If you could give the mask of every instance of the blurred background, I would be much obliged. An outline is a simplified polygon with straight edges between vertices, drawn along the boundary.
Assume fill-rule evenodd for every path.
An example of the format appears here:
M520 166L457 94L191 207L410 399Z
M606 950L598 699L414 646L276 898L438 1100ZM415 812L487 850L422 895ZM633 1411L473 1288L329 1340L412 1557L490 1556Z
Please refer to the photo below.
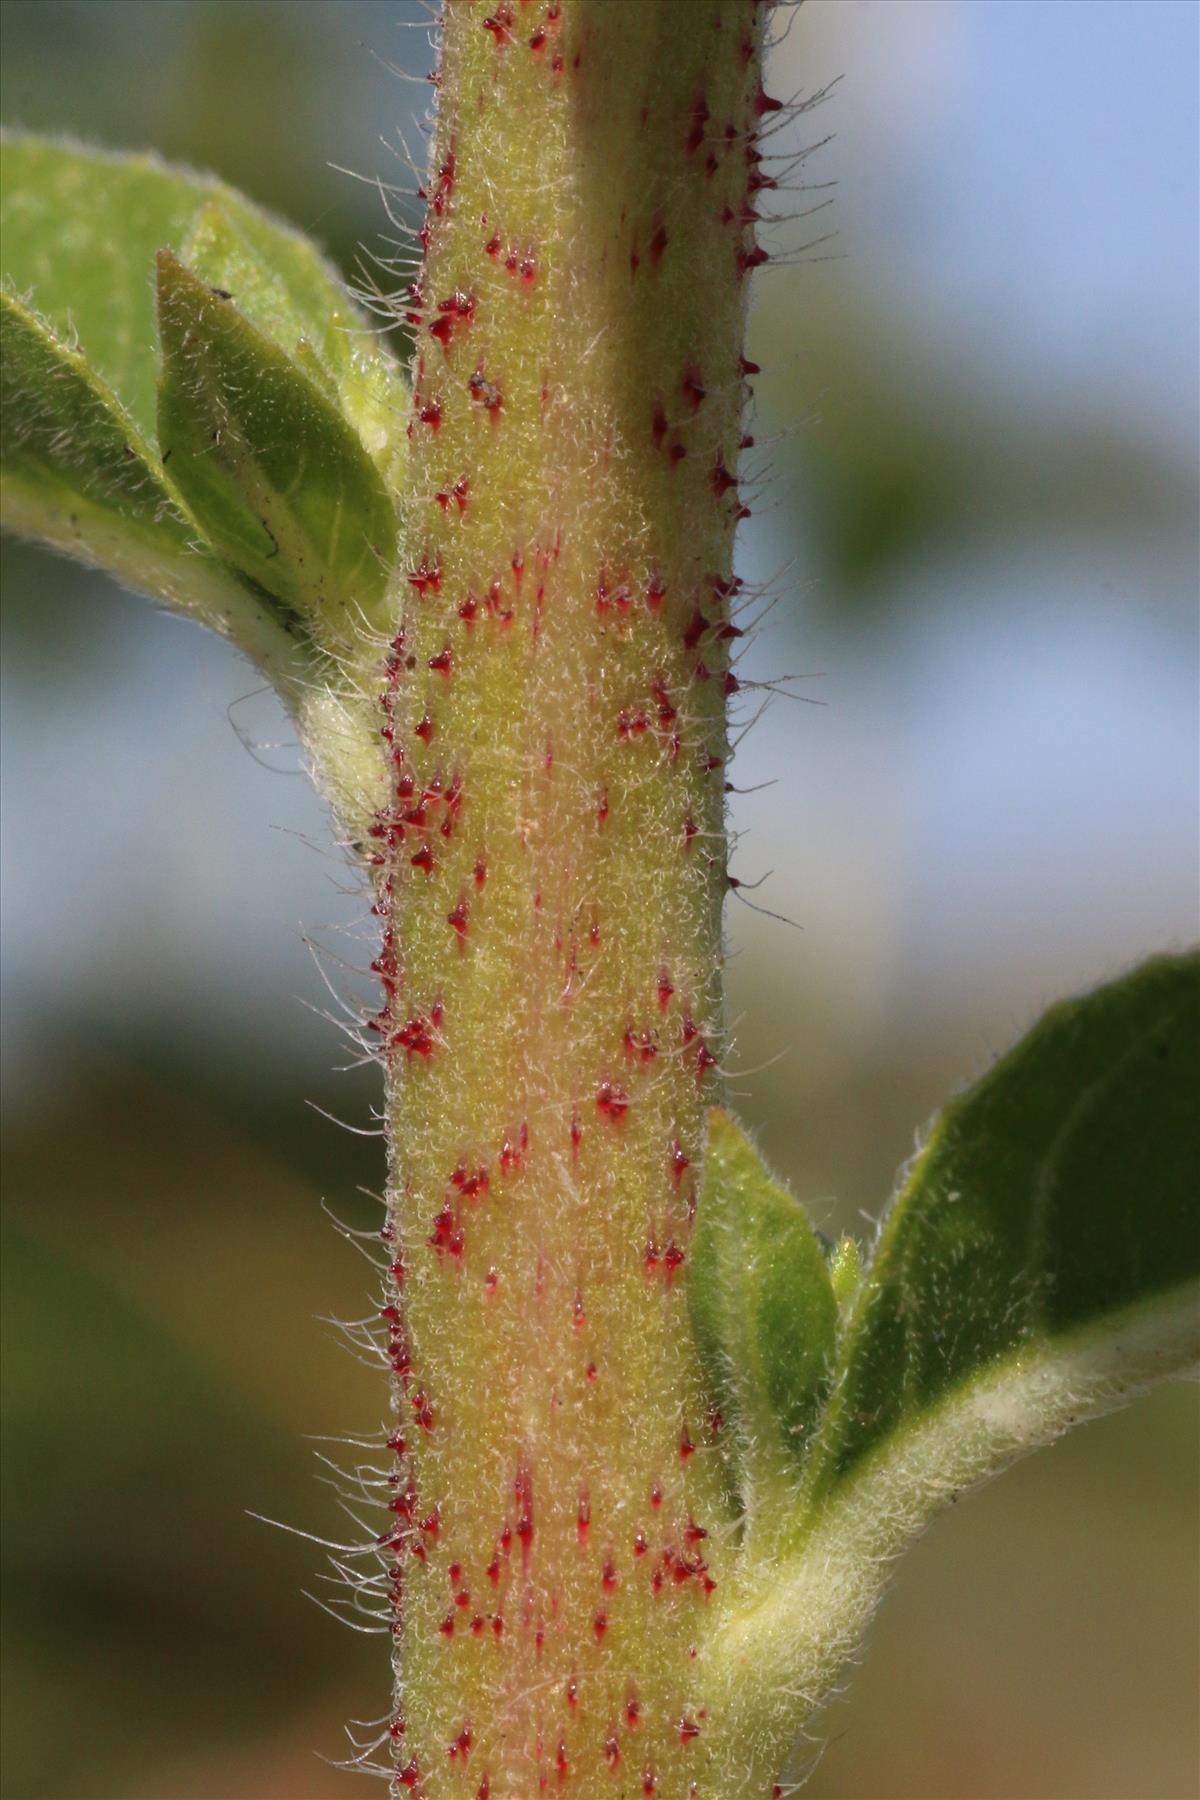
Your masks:
M824 1228L869 1228L922 1120L1051 1000L1197 935L1197 9L1181 0L809 0L774 59L773 92L839 87L788 139L835 138L805 165L805 180L836 183L833 208L770 233L781 263L758 279L751 336L763 478L741 570L780 596L749 656L754 675L804 677L751 732L738 758L735 808L738 874L800 931L730 903L731 989L742 1109ZM373 1428L382 1396L318 1316L361 1312L365 1271L319 1209L370 1224L381 1145L331 1126L313 1107L369 1127L373 1084L345 1072L306 940L356 960L364 914L272 700L228 648L62 561L4 545L5 1672L6 1800L298 1800L352 1793L355 1779L331 1769L344 1719L384 1710L386 1647L340 1630L304 1599L319 1553L248 1518L247 1508L336 1536L339 1517L303 1434ZM1174 1387L1042 1454L939 1524L903 1567L807 1792L820 1800L1189 1800L1198 1781L1197 1422L1193 1392ZM405 182L397 134L416 144L426 103L429 50L417 7L393 0L4 0L3 119L210 167L319 237L347 270L385 225L376 193L330 165ZM804 250L830 220L836 241Z

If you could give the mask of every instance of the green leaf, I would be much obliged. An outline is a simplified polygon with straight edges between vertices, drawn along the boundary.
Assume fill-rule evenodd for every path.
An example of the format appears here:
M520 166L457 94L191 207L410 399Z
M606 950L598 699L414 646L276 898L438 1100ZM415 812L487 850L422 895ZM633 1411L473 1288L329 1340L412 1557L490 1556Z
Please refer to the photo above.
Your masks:
M810 1712L830 1695L861 1640L899 1554L949 1501L1077 1422L1120 1406L1157 1380L1193 1372L1200 1359L1200 1248L1196 1201L1200 1148L1200 955L1158 958L1095 994L1057 1007L989 1074L945 1109L897 1194L842 1325L834 1384L805 1469L805 1487L785 1526L777 1517L747 1534L737 1593L707 1654L726 1729L748 1737L763 1729L793 1730L792 1695Z
M221 183L145 156L122 156L20 135L5 137L0 154L0 224L6 288L4 523L112 572L128 586L165 599L229 635L264 668L293 704L305 685L310 653L300 613L319 642L331 620L333 648L344 643L349 608L366 617L381 596L395 539L395 517L383 483L397 481L404 449L404 388L394 365L348 298L335 272L305 238L261 212ZM208 408L228 414L239 467L255 491L230 498L228 459L197 473L194 456L165 469L156 447L159 368L153 270L159 250L189 245L215 287L237 282L242 308L265 339L276 333L281 343L256 357L260 385L227 403L208 392ZM263 367L271 364L270 403L292 449L281 459L264 442ZM266 554L279 506L271 478L279 476L293 505L278 532L282 561ZM314 448L305 479L295 488L301 433L311 426ZM181 382L177 365L173 393L198 397L204 384ZM209 508L203 524L191 516L193 496ZM253 417L232 429L243 398ZM217 379L221 357L214 352L207 366Z
M180 260L211 285L225 289L246 318L293 357L302 340L316 351L332 377L352 366L353 350L350 334L360 323L334 274L307 240L254 219L229 196L206 200L195 213L179 249Z
M153 264L158 250L170 247L210 282L234 291L242 311L292 353L300 340L325 369L372 453L391 469L403 443L404 382L368 324L349 301L338 275L307 239L213 178L168 165L152 155L121 155L31 136L6 134L0 147L0 230L4 273L17 292L30 297L57 336L75 345L130 414L147 443L155 436L157 372Z
M185 500L220 553L244 574L319 624L324 634L348 639L361 615L369 620L384 600L396 539L396 514L380 474L336 404L277 346L244 317L231 299L184 267L168 249L157 257L160 337L163 355L158 414L162 458Z
M822 1245L801 1205L768 1173L751 1142L731 1116L717 1108L710 1113L688 1286L691 1322L706 1378L736 1447L736 1480L748 1512L786 1505L787 1494L796 1484L827 1385L835 1346L837 1307Z
M830 1280L840 1313L844 1313L851 1304L857 1293L862 1274L861 1252L855 1239L847 1235L841 1239L834 1248L830 1261Z
M207 283L228 293L242 315L277 344L341 406L393 492L400 488L407 446L407 391L399 370L347 298L340 281L307 239L278 227L229 197L208 201L195 213L179 259Z
M28 294L56 333L74 343L90 366L120 400L147 442L154 439L156 378L153 259L160 247L181 245L201 203L225 191L215 181L170 167L151 155L122 156L85 149L77 145L21 135L5 138L0 155L0 216L4 273L17 291Z
M4 481L64 516L52 535L80 536L84 513L104 515L104 529L121 530L131 539L168 554L186 552L195 530L173 503L156 465L132 420L78 352L57 340L46 321L7 290L0 293L0 332L3 409L0 432ZM76 525L65 519L69 511L79 516Z
M813 1459L811 1498L818 1503L873 1459L899 1452L896 1442L981 1381L999 1391L1006 1371L1017 1382L1036 1360L1049 1372L1058 1353L1075 1360L1096 1343L1110 1371L1119 1376L1121 1334L1133 1321L1130 1344L1152 1329L1155 1314L1180 1335L1171 1356L1178 1365L1200 1354L1200 1316L1192 1286L1200 1272L1196 1177L1200 1167L1200 956L1162 957L1082 1000L1060 1004L991 1072L944 1110L893 1203L849 1321L834 1398ZM1054 1411L1053 1376L1047 1372L1047 1420Z
M288 621L198 544L196 529L171 491L134 422L78 352L56 338L45 320L7 291L0 291L0 510L6 525L88 562L107 567L129 586L176 602L236 640L284 685L298 660Z

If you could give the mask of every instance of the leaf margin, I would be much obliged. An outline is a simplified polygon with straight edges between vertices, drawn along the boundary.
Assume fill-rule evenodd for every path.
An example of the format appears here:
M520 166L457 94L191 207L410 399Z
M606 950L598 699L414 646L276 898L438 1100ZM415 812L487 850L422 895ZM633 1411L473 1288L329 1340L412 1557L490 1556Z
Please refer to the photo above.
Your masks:
M845 1482L855 1479L853 1462L840 1470L830 1461L852 1405L850 1383L856 1357L869 1353L868 1335L881 1294L881 1274L888 1275L888 1260L922 1196L922 1186L946 1178L940 1163L961 1154L962 1122L980 1113L1005 1082L1024 1076L1045 1048L1058 1049L1055 1034L1096 1027L1105 1008L1144 1002L1149 1010L1157 1002L1161 1013L1182 1015L1185 1054L1200 1075L1200 950L1152 956L1124 974L1084 994L1064 999L1051 1006L986 1073L954 1096L937 1112L920 1150L905 1167L880 1222L877 1238L845 1321L838 1364L824 1420L807 1471L804 1512L819 1506ZM968 1391L993 1368L1004 1366L1010 1355L1036 1355L1041 1344L1069 1341L1076 1327L1032 1333L944 1389L932 1407L919 1408L859 1454L859 1459L889 1455L888 1445L961 1391ZM1143 1032L1161 1032L1177 1021L1160 1016L1142 1023ZM1198 1228L1190 1277L1200 1282L1200 1232ZM1187 1037L1188 1007L1197 1014L1198 1026L1194 1040ZM1100 1329L1111 1313L1099 1310L1092 1316ZM1050 1147L1057 1153L1064 1142L1065 1126ZM1197 1316L1195 1357L1200 1359L1200 1320ZM1129 1304L1137 1305L1151 1296L1141 1295Z
M83 564L107 572L122 585L172 605L237 643L270 676L287 698L307 673L310 657L291 620L214 555L128 413L79 350L59 339L49 322L7 284L0 284L0 320L7 336L16 328L52 364L78 403L93 406L100 429L111 433L110 449L123 475L132 467L153 498L143 511L103 503L66 465L44 460L48 480L40 487L6 460L0 471L0 520L7 529ZM4 361L4 381L11 375L14 347L10 336Z
M809 1440L818 1425L838 1336L838 1304L823 1243L802 1205L770 1170L741 1122L721 1106L709 1110L687 1287L689 1322L709 1388L722 1415L722 1442L735 1501L745 1511L747 1532L772 1528L796 1501ZM807 1336L787 1342L793 1307L801 1310Z

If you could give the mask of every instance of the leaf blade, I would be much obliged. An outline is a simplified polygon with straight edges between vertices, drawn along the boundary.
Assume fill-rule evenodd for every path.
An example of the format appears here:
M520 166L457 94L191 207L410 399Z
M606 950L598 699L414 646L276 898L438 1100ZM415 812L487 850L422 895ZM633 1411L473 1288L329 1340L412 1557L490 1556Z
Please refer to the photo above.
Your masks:
M815 1512L807 1513L793 1543L773 1544L767 1556L744 1566L740 1591L707 1655L718 1682L724 1684L730 1729L748 1730L762 1716L764 1688L759 1672L769 1666L775 1693L803 1696L805 1715L819 1708L839 1686L887 1586L895 1560L940 1510L1032 1449L1048 1444L1077 1423L1116 1410L1161 1380L1189 1371L1197 1356L1197 1284L1190 1280L1122 1313L1046 1341L1033 1352L1012 1357L952 1393L891 1445L897 1454L867 1457Z
M836 1342L837 1305L821 1243L800 1204L768 1172L749 1138L730 1115L716 1108L710 1114L688 1285L690 1320L706 1378L737 1444L736 1480L752 1527L778 1510L797 1483L824 1394Z
M280 334L340 422L331 427L322 407L318 442L340 437L342 454L333 474L349 488L346 505L368 492L368 522L357 561L327 515L326 547L336 552L335 573L357 578L335 612L333 648L341 653L346 605L368 614L381 593L387 550L395 536L394 510L379 488L396 482L403 463L405 390L395 366L350 300L336 272L308 240L210 177L145 156L115 154L30 135L5 133L0 144L0 218L5 276L14 302L32 297L43 361L40 399L24 365L8 391L14 425L5 437L4 522L172 604L232 637L293 700L328 621L298 602L292 581L259 581L264 569L245 557L241 571L227 566L229 544L208 545L175 477L156 452L159 369L153 260L160 248L194 242L204 256L237 264L241 286L265 328ZM64 386L76 394L67 430L42 428ZM378 475L360 469L370 456ZM358 487L346 473L359 466Z
M307 238L282 228L230 194L207 200L193 216L179 259L210 285L227 291L241 313L334 396L393 493L399 491L407 453L407 388L396 364L365 324L336 275Z
M287 692L304 659L292 622L246 586L198 542L197 533L132 420L79 353L57 339L46 321L7 289L0 289L0 515L5 525L83 561L106 568L130 588L173 602L239 643Z
M87 504L112 513L128 530L181 552L194 535L193 528L174 504L133 421L75 350L57 340L47 322L12 292L0 291L2 349L3 410L0 443L5 479L30 490L57 490L63 503Z
M992 1071L945 1110L892 1205L850 1319L837 1384L813 1464L809 1504L818 1505L919 1420L1015 1358L1027 1357L1180 1288L1200 1275L1200 1243L1193 1196L1200 1157L1196 1096L1200 1091L1200 956L1160 957L1093 995L1058 1006ZM1192 1354L1200 1354L1200 1324Z
M352 635L356 612L382 614L397 531L396 509L354 430L324 392L226 299L164 249L158 253L158 307L163 359L158 411L160 444L174 481L215 546L234 567L310 619L319 635L335 644Z
M1200 955L1160 957L1093 995L1056 1007L994 1070L949 1106L907 1176L883 1225L875 1255L850 1298L835 1383L790 1528L748 1541L737 1592L708 1654L732 1730L751 1731L764 1714L764 1664L778 1696L803 1696L806 1712L824 1704L861 1641L899 1555L948 1503L1079 1422L1117 1409L1162 1379L1200 1372L1200 1232L1196 1230L1197 1096L1200 1092ZM953 1282L954 1256L934 1255L912 1223L936 1233L980 1174L968 1150L994 1162L991 1202L1009 1207L1008 1238L1024 1254L1036 1216L1036 1279L1023 1284L1019 1305L951 1340L957 1356L930 1363L908 1355L907 1334L946 1330L955 1297L961 1309L1008 1291L985 1266L983 1286ZM973 1256L975 1272L1004 1253L1005 1233L981 1231L978 1208L966 1231L955 1220L941 1249ZM1071 1280L1046 1283L1045 1274L1064 1275L1083 1211L1094 1240ZM1014 1117L1027 1128L996 1155L1000 1129L1012 1132ZM1130 1233L1153 1247L1154 1255L1128 1258ZM1004 1193L1023 1168L1045 1178ZM1106 1200L1087 1211L1102 1164ZM889 1389L888 1367L901 1370Z
M346 397L367 441L383 454L382 431L388 426L387 456L396 458L404 431L393 428L404 407L405 387L398 370L350 299L337 272L306 237L215 178L165 162L153 155L109 152L30 134L5 132L0 140L0 223L4 272L18 292L29 293L56 335L81 349L91 367L119 399L148 443L154 441L157 376L153 260L159 249L170 247L219 286L236 269L244 308L259 327L291 349L301 333Z

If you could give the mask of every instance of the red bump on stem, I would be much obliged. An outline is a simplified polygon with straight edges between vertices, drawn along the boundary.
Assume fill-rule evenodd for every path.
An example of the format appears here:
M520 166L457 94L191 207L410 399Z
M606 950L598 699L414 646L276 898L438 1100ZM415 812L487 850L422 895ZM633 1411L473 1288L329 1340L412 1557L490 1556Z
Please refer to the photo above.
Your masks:
M744 275L765 264L770 258L770 254L763 246L755 244L751 247L739 249L736 260L739 273Z
M502 0L502 4L497 7L494 13L481 20L482 28L492 35L496 49L500 50L512 39L513 11L509 0Z
M689 368L685 373L681 386L681 391L691 410L695 413L706 399L708 391L704 385L697 370Z
M528 1558L535 1531L534 1514L533 1483L531 1472L523 1465L518 1468L514 1483L514 1493L518 1507L518 1516L515 1529L517 1537L521 1544L524 1556Z
M426 1243L440 1255L458 1260L462 1258L465 1246L465 1236L454 1209L447 1203L434 1218L431 1233Z
M409 583L423 597L429 588L435 592L440 588L442 573L440 565L430 563L426 556L408 578Z
M472 399L495 418L503 408L503 397L499 385L487 377L480 364L468 379L467 386Z
M691 126L685 141L686 152L690 156L703 144L708 121L711 115L705 96L701 92L693 103L691 115Z
M615 1123L619 1122L628 1111L629 1103L627 1096L620 1086L610 1081L603 1081L598 1089L596 1099L597 1107L601 1114Z

